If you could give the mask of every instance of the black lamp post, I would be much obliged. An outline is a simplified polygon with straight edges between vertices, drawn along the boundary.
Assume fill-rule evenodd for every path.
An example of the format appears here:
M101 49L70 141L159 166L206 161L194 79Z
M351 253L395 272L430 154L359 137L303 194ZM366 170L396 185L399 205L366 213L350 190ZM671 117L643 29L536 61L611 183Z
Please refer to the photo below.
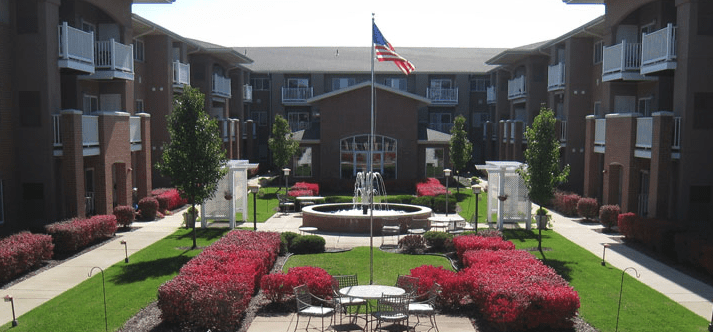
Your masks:
M606 249L611 245L607 244L603 244L603 252L601 264L602 266L606 266L605 259L605 257Z
M475 211L474 220L475 218L474 224L476 233L477 233L478 227L478 211L479 205L478 207L479 198L478 196L481 192L481 186L479 185L474 185L472 186L471 186L473 194L475 195Z
M282 169L285 179L285 195L287 195L288 191L288 177L291 171L291 169L287 168L283 168L285 169Z
M13 320L12 321L12 327L14 327L18 326L18 323L16 319L14 305L14 300L12 296L11 295L7 295L4 297L4 301L6 302L10 302L11 304Z
M254 227L254 231L258 230L257 229L256 224L256 212L257 208L256 201L256 196L259 190L260 186L258 185L250 185L249 188L248 186L249 190L253 195L253 211Z
M451 174L451 170L449 169L444 169L443 171L446 178L446 217L448 217L448 212L449 212L448 208L449 200L449 178Z
M121 242L120 240L120 244L124 245L125 249L125 263L129 263L128 253L127 242L125 240L122 240Z
M104 303L105 323L105 330L108 331L108 320L107 315L106 294L105 281L104 274L104 270L100 267L96 267L95 265L90 271L88 275L90 278L94 269L98 269L101 271L102 277L103 294L104 298Z

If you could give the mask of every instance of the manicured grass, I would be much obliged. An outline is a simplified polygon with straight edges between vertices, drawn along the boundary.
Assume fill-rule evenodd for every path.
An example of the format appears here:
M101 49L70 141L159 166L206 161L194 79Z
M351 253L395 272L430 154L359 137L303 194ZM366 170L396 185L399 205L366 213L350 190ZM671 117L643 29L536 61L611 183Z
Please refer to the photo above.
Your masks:
M370 247L357 247L349 251L338 253L327 253L304 255L294 255L289 258L282 270L286 273L291 267L302 266L313 266L322 268L332 275L358 274L359 284L369 284L370 272ZM389 285L394 285L399 274L410 274L410 269L424 265L442 266L452 271L449 260L443 257L430 255L411 255L388 253L375 248L373 252L374 272L374 284Z
M538 251L532 253L554 269L570 283L579 293L581 306L579 312L586 321L602 332L615 331L617 312L622 276L622 271L609 265L605 267L601 266L601 258L580 247L552 230L543 231L543 248L551 248L551 251L544 251L544 259ZM708 321L632 277L629 270L624 277L622 298L618 329L620 331L707 331ZM504 235L520 249L537 247L537 233L520 230L506 230Z
M171 235L130 256L130 264L120 262L106 269L104 275L106 290L108 325L110 331L116 330L143 308L157 298L157 290L159 286L176 275L181 267L193 257L199 254L202 250L190 250L192 243L191 230L181 229ZM12 328L10 323L0 327L0 331L56 331L104 331L105 327L101 272L96 268L92 277L18 318L19 326ZM224 228L197 229L197 244L202 248L221 238L228 230ZM87 274L91 268L87 268Z
M451 190L456 198L461 211L457 213L468 222L472 222L475 212L475 196L470 188L461 188L460 193ZM487 223L487 193L483 192L478 195L478 223L483 224Z
M256 212L257 222L264 222L276 213L276 210L279 206L279 201L276 194L279 188L277 187L262 187L256 198L257 207L257 211L254 210L255 208L253 204L253 194L248 194L248 215L246 221L253 222L253 213ZM236 213L236 221L242 221L242 213ZM284 187L281 192L284 192Z

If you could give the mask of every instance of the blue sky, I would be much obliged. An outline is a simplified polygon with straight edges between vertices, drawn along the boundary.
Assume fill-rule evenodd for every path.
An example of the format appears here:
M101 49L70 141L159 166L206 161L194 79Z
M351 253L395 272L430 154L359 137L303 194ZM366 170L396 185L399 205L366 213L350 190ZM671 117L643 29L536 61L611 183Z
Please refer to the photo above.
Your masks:
M358 0L349 2L329 0L177 0L172 4L135 4L132 8L133 12L180 35L225 46L370 46L371 17L374 12L377 25L393 47L515 47L558 37L604 14L604 5L566 5L560 0L462 0L420 1Z

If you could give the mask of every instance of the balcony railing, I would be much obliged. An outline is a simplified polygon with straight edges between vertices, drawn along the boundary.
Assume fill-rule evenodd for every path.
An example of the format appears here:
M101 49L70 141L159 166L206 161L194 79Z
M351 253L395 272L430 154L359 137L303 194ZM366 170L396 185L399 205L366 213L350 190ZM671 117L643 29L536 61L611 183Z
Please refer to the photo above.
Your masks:
M603 153L605 152L606 132L606 119L595 119L595 129L594 148L594 152Z
M58 28L59 52L59 68L69 68L86 72L87 73L95 73L94 60L94 32L85 32L76 28L69 26L67 22L63 22Z
M450 133L452 126L453 128L453 123L429 123L428 128L434 130L441 132L448 133Z
M178 61L173 61L173 85L190 85L190 64L185 64Z
M212 94L219 96L229 98L231 97L231 80L218 74L213 74L212 79Z
M527 95L526 86L526 76L523 75L515 78L508 81L508 99L510 100L524 97Z
M141 136L141 118L137 116L131 116L129 120L130 138L130 142L132 145L132 150L134 149L134 145L139 145L139 148L142 141Z
M252 102L253 94L253 89L251 85L247 84L246 83L243 87L243 101L246 102Z
M561 120L560 123L560 142L562 143L566 143L567 141L567 121L565 120Z
M99 146L99 140L98 121L99 117L90 115L82 115L82 141L83 147Z
M636 148L641 149L650 150L652 146L652 139L653 117L639 117L635 119L637 123L636 139Z
M618 79L631 80L642 80L643 76L640 75L641 60L641 43L629 43L623 40L621 43L608 47L604 47L603 51L602 80L609 81Z
M668 69L676 69L676 60L677 55L676 46L676 27L669 23L667 27L651 33L643 35L642 42L641 74L645 74Z
M242 125L242 134L241 134L243 139L247 139L247 126L248 122L243 122ZM252 139L256 139L257 137L257 122L253 122L252 125L252 131L253 135Z
M53 146L56 148L61 148L62 146L61 125L61 115L59 114L54 114L52 115L53 137Z
M114 71L119 71L133 74L134 70L133 51L133 45L124 45L111 39L107 41L97 41L95 44L95 65L97 69L100 69Z
M560 90L565 88L565 63L560 62L558 64L548 67L548 91Z
M282 90L282 103L303 103L308 99L313 97L313 87L299 87L295 88L283 87Z
M681 145L681 117L674 117L673 129L672 150L676 151L680 151Z
M427 88L426 94L428 99L432 100L432 103L439 104L458 104L458 88Z
M487 99L486 99L488 104L495 104L497 101L497 96L496 87L494 86L489 86L488 88L487 86L486 95Z

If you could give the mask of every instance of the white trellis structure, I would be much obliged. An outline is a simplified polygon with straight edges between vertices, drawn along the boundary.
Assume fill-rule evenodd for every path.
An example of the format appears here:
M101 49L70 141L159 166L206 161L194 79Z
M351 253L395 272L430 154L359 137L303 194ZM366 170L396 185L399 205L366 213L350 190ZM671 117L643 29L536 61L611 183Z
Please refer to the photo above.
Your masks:
M230 160L225 167L229 170L227 173L218 183L217 190L214 197L204 202L201 206L201 227L206 228L209 219L216 220L229 220L231 229L235 227L236 213L241 212L244 223L247 220L248 208L248 184L247 175L249 170L257 168L259 164L251 164L246 160Z
M521 167L525 167L525 164L519 162L505 161L486 161L486 165L476 165L477 169L486 171L488 173L487 216L489 223L495 222L492 220L494 213L497 217L497 228L502 230L505 223L515 223L524 222L527 230L531 230L531 203L527 195L528 192L523 179L516 171Z

